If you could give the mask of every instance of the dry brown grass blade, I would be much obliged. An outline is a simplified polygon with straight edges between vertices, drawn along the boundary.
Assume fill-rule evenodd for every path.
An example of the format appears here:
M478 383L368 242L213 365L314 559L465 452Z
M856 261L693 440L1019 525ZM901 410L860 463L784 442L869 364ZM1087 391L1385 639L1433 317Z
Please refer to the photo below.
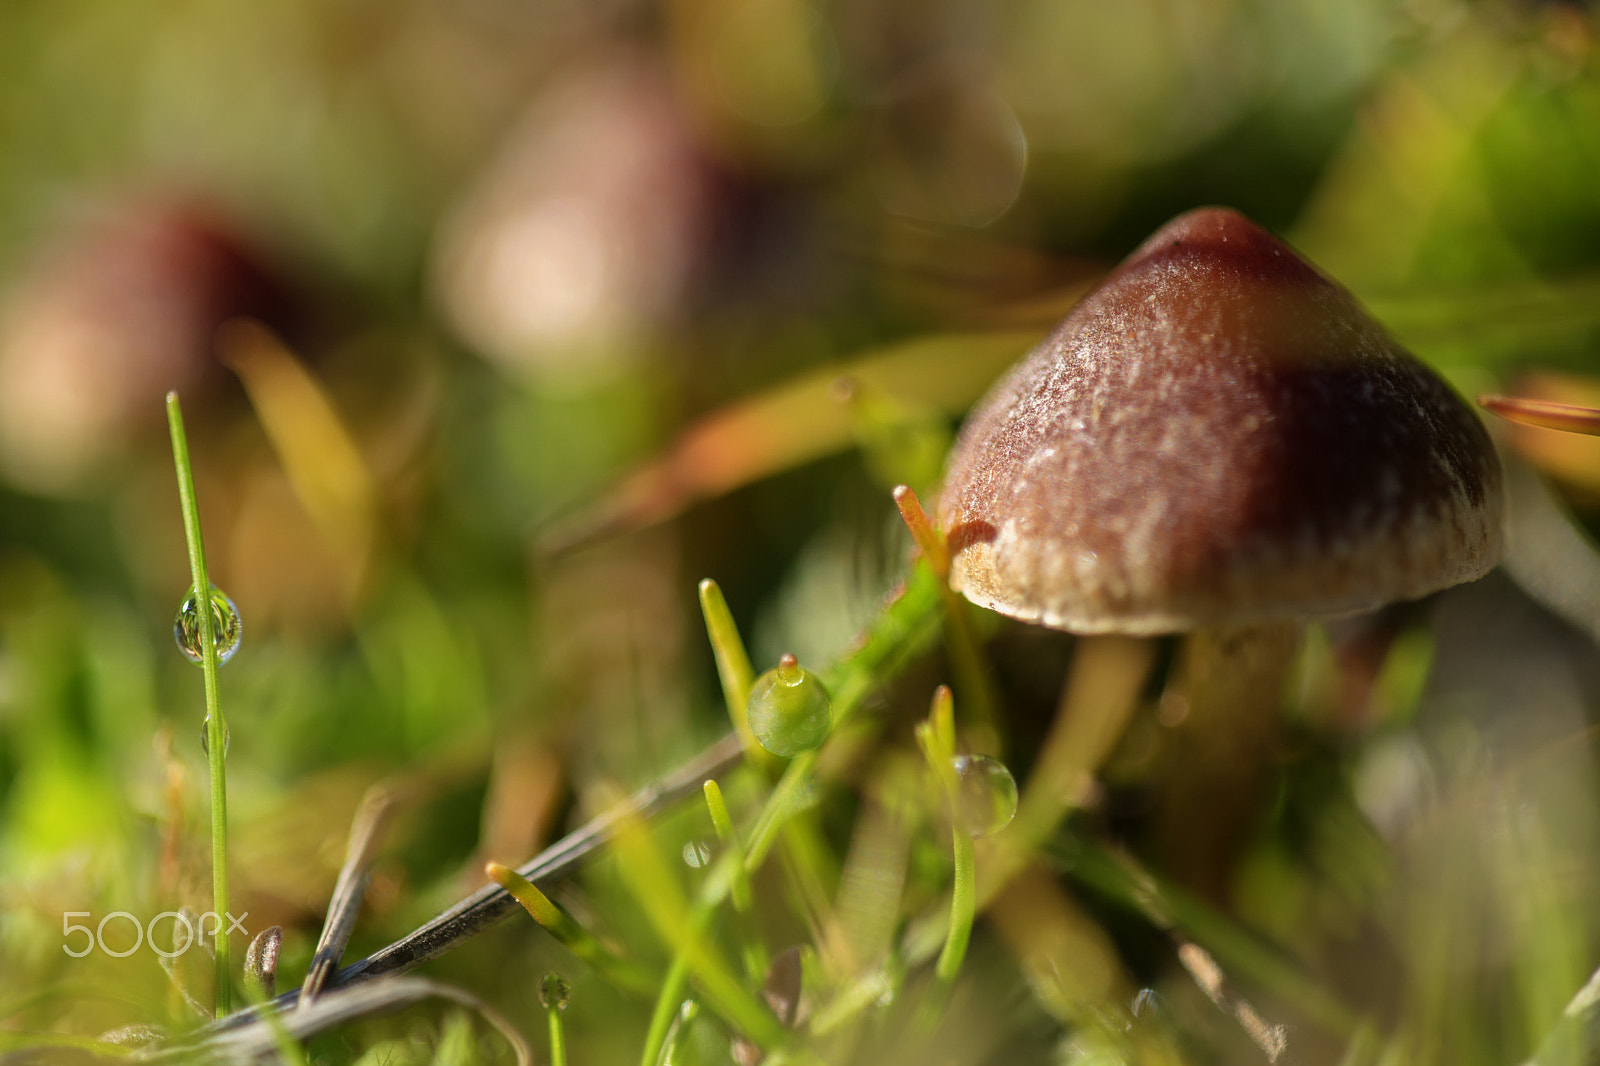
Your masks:
M257 1012L244 1024L221 1030L203 1030L202 1040L154 1046L131 1057L140 1061L204 1060L209 1062L250 1063L275 1053L281 1035L274 1030L279 1027L292 1039L300 1042L327 1030L362 1017L399 1010L430 998L442 998L470 1008L501 1033L512 1046L518 1066L532 1066L531 1048L515 1027L485 1002L461 989L424 978L398 976L332 991L310 1006L270 1018Z
M1588 435L1600 435L1600 409L1572 404L1491 394L1480 396L1478 402L1488 410L1510 421L1532 426Z
M365 891L368 873L381 843L397 799L392 789L379 785L368 790L352 823L344 864L339 875L314 955L301 989L300 1011L309 1008L338 964L350 939Z
M1239 996L1230 989L1225 973L1210 954L1194 942L1180 939L1177 953L1180 962L1199 988L1219 1010L1232 1016L1269 1063L1277 1063L1287 1050L1287 1032L1284 1026L1268 1023L1251 1003Z
M270 329L255 320L234 319L218 331L217 343L221 360L238 375L292 487L337 560L345 602L355 604L366 586L380 541L378 489L360 448L321 381Z

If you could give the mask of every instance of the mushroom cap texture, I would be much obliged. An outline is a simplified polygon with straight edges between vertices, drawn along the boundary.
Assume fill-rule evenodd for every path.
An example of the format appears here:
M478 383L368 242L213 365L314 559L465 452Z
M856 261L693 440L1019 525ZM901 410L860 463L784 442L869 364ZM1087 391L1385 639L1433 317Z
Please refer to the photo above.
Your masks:
M1077 632L1153 633L1350 612L1423 595L1485 574L1502 553L1502 489L1499 463L1483 425L1447 384L1398 345L1346 291L1236 211L1209 207L1181 215L1152 236L990 392L968 420L953 451L938 510L952 551L951 585L974 602L1015 618Z

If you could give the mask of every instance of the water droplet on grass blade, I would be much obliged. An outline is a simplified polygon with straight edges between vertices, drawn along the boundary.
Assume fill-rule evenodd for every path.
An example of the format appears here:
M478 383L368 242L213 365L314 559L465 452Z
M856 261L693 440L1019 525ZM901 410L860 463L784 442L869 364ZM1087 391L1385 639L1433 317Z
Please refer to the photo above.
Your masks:
M1013 775L1001 762L985 755L960 755L951 760L958 780L956 800L957 819L972 837L979 837L992 834L1004 828L1015 816L1018 804L1018 789Z
M712 856L712 850L704 841L692 840L684 844L681 852L683 861L692 868L699 869L706 867L710 863Z
M545 1008L563 1011L567 1008L570 998L570 985L556 972L549 972L541 980L539 987L539 994L541 1002Z
M238 649L242 632L242 622L236 606L223 591L212 584L210 594L212 609L213 629L218 665L226 663ZM196 664L203 663L203 654L200 630L200 617L194 588L191 587L175 617L173 632L175 641L186 657Z
M793 655L784 655L777 667L762 674L752 686L747 709L750 728L763 747L774 754L787 757L818 747L826 738L831 727L831 701L826 689L814 675L800 666Z
M1137 992L1131 1000L1129 1010L1134 1021L1147 1020L1165 1013L1165 1005L1159 994L1152 988L1146 987Z
M200 734L201 751L209 757L209 717L202 722ZM223 753L225 757L231 744L231 727L224 727L224 742Z

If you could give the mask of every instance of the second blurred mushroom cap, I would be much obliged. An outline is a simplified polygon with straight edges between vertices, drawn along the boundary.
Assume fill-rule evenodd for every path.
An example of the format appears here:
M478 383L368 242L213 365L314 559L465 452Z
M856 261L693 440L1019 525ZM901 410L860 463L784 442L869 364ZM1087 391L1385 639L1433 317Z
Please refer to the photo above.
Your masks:
M1155 233L976 408L953 452L938 512L953 553L951 584L975 602L1014 617L1072 631L1150 633L1358 610L1421 595L1483 575L1501 555L1501 472L1488 437L1472 412L1442 380L1397 345L1348 293L1234 210L1211 208L1186 213Z
M213 373L212 341L218 325L232 316L247 314L278 322L288 313L290 295L240 228L205 207L178 197L132 196L87 211L60 228L6 290L0 309L0 478L31 492L71 495L95 488L120 468L135 432L163 425L163 398L168 390L189 390Z
M652 334L676 317L707 245L713 196L713 174L675 103L670 79L647 59L627 53L555 81L536 102L449 216L440 234L435 269L436 289L444 309L465 340L488 359L521 376L583 382L614 375L636 360Z

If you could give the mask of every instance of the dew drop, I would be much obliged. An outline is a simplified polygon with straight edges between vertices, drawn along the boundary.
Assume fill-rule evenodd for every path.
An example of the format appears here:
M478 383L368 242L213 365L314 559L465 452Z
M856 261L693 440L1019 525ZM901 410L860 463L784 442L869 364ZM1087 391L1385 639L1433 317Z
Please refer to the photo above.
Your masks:
M223 591L212 584L211 591L213 629L218 665L228 662L238 649L242 632L242 622L236 606ZM173 629L174 638L181 651L194 663L200 664L203 660L199 613L194 589L192 585L175 617Z
M683 861L692 868L699 869L706 867L712 859L712 850L704 841L692 840L684 844L681 852Z
M1018 804L1018 790L1014 777L1002 762L983 755L961 755L954 758L951 763L959 781L956 798L957 818L972 837L988 836L1006 827L1015 816Z
M200 744L203 753L209 757L209 717L202 722L200 733ZM225 758L231 745L231 727L224 726L224 756Z
M1165 1005L1159 994L1152 988L1146 987L1137 992L1131 1000L1129 1010L1134 1020L1146 1019L1159 1015L1165 1011Z
M818 747L826 738L831 727L830 697L820 681L810 672L800 666L793 655L784 655L777 667L762 674L752 686L747 709L750 728L763 747L774 754L787 757Z
M539 994L542 1005L548 1010L565 1011L570 1000L570 986L560 975L552 971L545 974L539 985Z

